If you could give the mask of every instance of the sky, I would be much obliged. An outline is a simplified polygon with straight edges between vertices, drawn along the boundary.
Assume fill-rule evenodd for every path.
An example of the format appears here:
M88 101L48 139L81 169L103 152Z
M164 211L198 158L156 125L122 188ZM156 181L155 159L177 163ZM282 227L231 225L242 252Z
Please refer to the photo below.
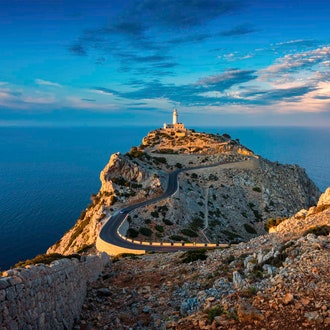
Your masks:
M175 106L179 113L179 120L190 126L330 126L330 7L327 0L275 0L72 0L0 0L0 126L104 126L119 125L162 126L163 122L170 122L172 110Z

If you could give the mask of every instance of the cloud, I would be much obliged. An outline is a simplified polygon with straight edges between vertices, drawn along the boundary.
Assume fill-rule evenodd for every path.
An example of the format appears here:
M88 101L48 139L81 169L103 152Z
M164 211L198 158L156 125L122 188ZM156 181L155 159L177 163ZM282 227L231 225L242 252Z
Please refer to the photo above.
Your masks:
M81 99L82 101L91 102L96 102L96 99L82 98Z
M313 86L299 86L301 87L281 88L265 90L260 90L252 92L248 92L242 93L242 96L248 98L252 98L256 103L263 104L277 103L281 101L293 102L297 102L298 99L309 93L318 89L317 87Z
M220 32L219 35L225 37L238 36L253 33L257 31L258 31L254 26L248 23L246 23L237 26L231 29Z
M315 40L301 39L297 39L295 40L291 40L274 44L274 46L279 47L297 47L295 46L303 47L301 46L309 47L313 47L317 45L317 41Z
M156 75L174 74L163 70L175 67L178 63L174 57L168 55L175 47L189 43L201 43L213 36L208 33L202 33L199 28L207 26L213 20L222 16L241 11L246 4L241 0L196 0L188 2L184 0L141 0L139 1L127 1L115 16L109 16L109 24L95 29L85 30L77 41L73 43L69 49L72 54L80 56L97 53L100 60L95 60L99 64L104 64L108 61L117 60L120 65L119 71L139 73L139 67L149 63L156 63L152 68L144 72L151 76ZM168 31L175 31L176 38Z
M217 58L227 60L225 61L231 62L236 61L240 61L252 58L255 56L253 53L248 53L244 55L239 55L238 52L232 52L234 53L230 53L217 56Z
M227 89L232 86L238 84L246 82L253 80L257 77L254 70L245 70L233 69L229 69L223 73L202 78L197 81L197 85L201 85L208 86L213 88L215 87L221 89Z
M281 74L285 72L295 72L302 69L310 69L316 65L322 65L322 64L326 65L330 59L330 46L325 46L327 47L323 47L308 51L299 53L286 55L276 61L278 62L260 71L263 74L269 75L274 74Z
M93 90L103 93L111 93L111 95L115 95L128 100L141 100L147 97L150 99L164 99L186 105L205 105L214 103L217 104L220 102L226 103L235 102L244 102L244 99L239 100L235 97L228 95L221 98L214 93L207 93L217 91L222 92L236 85L256 79L256 77L253 70L245 70L231 69L219 74L202 78L195 82L188 84L178 85L161 83L158 79L150 82L132 81L130 86L139 87L133 91L121 92L102 87L94 87Z
M86 56L87 54L87 52L82 43L78 43L71 45L69 48L69 50L72 54L80 56Z
M119 94L114 90L102 87L93 87L91 90L91 91L99 94L114 95Z
M58 83L57 83L41 79L35 79L35 83L38 85L50 86L55 87L63 87Z
M184 0L161 0L157 1L151 0L143 0L135 3L129 12L129 17L132 17L132 14L136 14L143 18L143 22L148 22L152 25L161 25L167 28L189 28L198 26L218 17L224 15L239 11L244 4L239 0L234 1L230 0L197 0L188 2Z
M212 35L210 34L202 33L204 34L190 35L186 35L174 38L167 41L168 44L171 45L180 45L188 43L196 43L204 41L212 37Z

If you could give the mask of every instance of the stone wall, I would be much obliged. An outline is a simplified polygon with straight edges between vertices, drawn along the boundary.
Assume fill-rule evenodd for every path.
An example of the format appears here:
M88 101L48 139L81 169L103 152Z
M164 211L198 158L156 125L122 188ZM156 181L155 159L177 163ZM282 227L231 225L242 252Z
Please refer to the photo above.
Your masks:
M96 280L102 271L105 265L109 263L109 255L102 253L98 255L88 256L82 256L80 262L77 258L67 259L61 259L53 262L49 265L42 264L30 266L27 268L18 268L6 271L0 279L0 330L9 329L71 329L75 320L79 317L82 305L85 299L87 283Z

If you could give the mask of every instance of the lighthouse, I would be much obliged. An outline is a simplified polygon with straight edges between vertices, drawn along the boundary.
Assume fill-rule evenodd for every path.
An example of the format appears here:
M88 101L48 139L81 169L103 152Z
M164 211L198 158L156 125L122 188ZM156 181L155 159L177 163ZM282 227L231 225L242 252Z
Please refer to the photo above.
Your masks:
M179 123L178 120L178 112L176 108L174 108L172 116L172 124L170 124L164 123L163 129L167 132L175 133L176 136L185 136L186 134L187 129L185 128L183 123Z
M173 125L178 124L178 114L176 108L174 108L173 113Z

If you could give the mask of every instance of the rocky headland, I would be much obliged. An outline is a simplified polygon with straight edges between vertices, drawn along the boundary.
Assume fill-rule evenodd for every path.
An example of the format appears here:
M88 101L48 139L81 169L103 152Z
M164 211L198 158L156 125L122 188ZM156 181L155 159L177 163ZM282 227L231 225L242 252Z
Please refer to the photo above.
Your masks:
M211 167L188 170L179 175L179 190L175 195L160 202L132 212L129 216L129 225L128 236L140 240L160 242L192 242L237 243L265 233L264 223L270 218L283 218L288 217L303 208L307 208L316 204L320 194L319 190L309 178L303 169L296 165L285 165L269 161L257 155L226 134L222 135L201 133L189 129L183 136L160 129L151 132L143 138L141 146L134 147L126 154L114 153L100 175L101 185L100 191L92 197L92 202L82 213L75 226L66 233L61 240L53 245L46 253L70 254L88 250L94 245L101 227L113 212L134 203L160 195L165 191L169 172L179 168L184 169L194 168L199 166L216 165Z
M0 329L152 329L330 329L330 283L328 277L330 269L330 187L323 195L298 165L285 165L266 160L227 135L199 133L192 130L177 132L160 129L151 132L135 147L125 154L114 153L100 175L101 187L98 193L91 196L92 202L81 214L75 225L43 255L19 264L13 269L2 273L0 280ZM229 248L201 249L168 253L149 253L142 255L124 254L110 257L96 251L95 243L104 223L111 220L111 215L125 207L163 194L167 187L170 171L182 170L178 177L179 187L175 194L158 202L135 210L128 214L128 237L143 241L162 242L230 243Z

